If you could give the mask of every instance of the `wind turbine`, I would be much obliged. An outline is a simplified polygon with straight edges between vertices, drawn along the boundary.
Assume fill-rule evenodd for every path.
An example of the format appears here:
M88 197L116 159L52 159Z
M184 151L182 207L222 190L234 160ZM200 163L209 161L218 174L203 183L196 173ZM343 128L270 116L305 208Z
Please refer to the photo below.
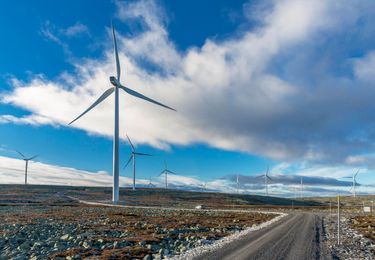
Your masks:
M268 190L268 180L273 180L268 176L269 170L269 166L267 166L267 170L266 173L258 176L256 177L264 177L264 180L266 192L266 196L268 196L269 195Z
M136 159L136 155L145 156L152 156L151 154L141 153L136 152L136 151L128 135L126 135L126 136L128 140L132 150L131 155L129 159L124 167L124 169L126 168L131 161L133 161L133 190L135 190L135 181Z
M22 158L25 162L25 185L27 185L27 181L28 165L29 161L34 159L39 155L35 155L29 158L26 158L21 152L17 151L16 152L21 155Z
M207 187L207 182L204 182L203 186L202 187L203 191L206 191Z
M164 161L165 169L157 176L160 176L164 174L165 176L165 189L168 189L168 173L171 174L177 174L169 170L168 169L166 161Z
M153 185L151 179L151 175L149 178L149 185L148 183L149 188L152 188Z
M300 183L301 187L300 185L300 197L302 200L303 196L303 178L301 175Z
M115 205L119 200L119 89L120 89L131 95L136 97L158 105L174 111L177 111L172 108L147 97L142 94L122 85L120 81L121 72L116 39L115 29L112 23L112 31L113 37L116 66L117 77L113 76L109 76L109 81L113 86L105 91L92 105L76 118L68 124L70 125L88 112L93 108L99 104L114 92L114 123L113 146L113 189L112 200Z
M237 173L236 178L237 190L237 194L239 194L239 176Z
M356 178L359 173L360 170L359 169L356 173L349 177L343 177L346 178L351 178L352 180L352 185L350 189L351 191L352 189L353 197L356 197L356 187L357 181L356 183Z

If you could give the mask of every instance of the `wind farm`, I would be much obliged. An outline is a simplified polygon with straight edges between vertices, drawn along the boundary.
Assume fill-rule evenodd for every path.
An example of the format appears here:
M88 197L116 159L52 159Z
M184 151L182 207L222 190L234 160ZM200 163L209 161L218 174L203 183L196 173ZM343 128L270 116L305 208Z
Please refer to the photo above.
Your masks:
M370 1L349 1L345 4L332 1L261 0L217 1L213 2L141 0L96 1L89 4L79 1L74 3L59 0L52 2L0 1L0 29L2 33L0 73L0 259L140 259L144 260L165 259L373 259L375 255L375 170L373 85L375 81L375 52L371 39L375 37L375 5Z

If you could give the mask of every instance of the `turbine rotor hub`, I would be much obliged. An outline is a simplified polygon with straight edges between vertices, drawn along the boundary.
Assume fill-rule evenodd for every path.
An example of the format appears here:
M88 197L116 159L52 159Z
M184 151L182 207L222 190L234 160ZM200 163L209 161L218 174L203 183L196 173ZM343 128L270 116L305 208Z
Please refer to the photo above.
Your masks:
M111 76L109 77L111 78L109 78L112 85L116 86L116 87L120 85L119 81L115 78L117 77Z

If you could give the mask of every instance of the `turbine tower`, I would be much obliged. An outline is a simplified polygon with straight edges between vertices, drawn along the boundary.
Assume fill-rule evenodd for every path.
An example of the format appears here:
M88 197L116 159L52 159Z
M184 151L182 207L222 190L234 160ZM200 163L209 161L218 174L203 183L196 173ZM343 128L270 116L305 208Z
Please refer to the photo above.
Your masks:
M119 89L120 89L131 95L136 97L158 105L171 110L176 111L176 110L172 108L147 97L142 94L122 85L120 81L121 72L116 39L115 30L114 26L112 24L112 30L114 46L114 50L116 63L116 67L117 77L113 76L110 76L109 81L114 86L108 89L87 109L75 119L69 123L69 125L73 123L88 112L93 108L99 104L114 92L114 123L113 146L113 189L112 200L114 204L118 203L119 199Z
M269 195L268 188L268 180L273 180L268 176L269 170L269 166L267 166L267 169L265 174L261 175L261 177L265 177L264 178L266 193L267 197Z
M26 158L21 152L17 151L16 152L21 155L22 158L25 162L25 185L27 185L27 181L28 165L29 161L34 159L39 155L35 155L29 158Z
M303 196L303 177L301 177L300 180L300 186L301 184L300 189L300 197L302 200Z
M266 196L268 196L269 192L268 194L268 180L273 180L268 176L269 170L269 166L267 166L267 169L265 174L260 175L256 176L256 178L260 177L264 177L264 183L266 192Z
M359 173L360 170L357 171L357 172L350 177L343 177L346 178L351 178L352 180L352 185L350 189L352 191L353 195L353 197L356 197L356 187L357 181L356 183L356 178Z
M239 194L239 176L237 173L236 178L237 190L237 194Z
M133 190L135 190L136 166L136 157L137 155L144 156L152 156L151 154L141 153L136 152L136 151L128 135L126 135L126 136L128 140L132 150L131 155L129 159L124 167L124 169L126 168L131 161L133 161L133 170L132 168L133 174ZM151 183L151 180L150 181Z
M165 169L157 176L160 176L164 174L165 176L165 189L168 189L168 174L177 174L169 170L168 169L166 161L164 161Z

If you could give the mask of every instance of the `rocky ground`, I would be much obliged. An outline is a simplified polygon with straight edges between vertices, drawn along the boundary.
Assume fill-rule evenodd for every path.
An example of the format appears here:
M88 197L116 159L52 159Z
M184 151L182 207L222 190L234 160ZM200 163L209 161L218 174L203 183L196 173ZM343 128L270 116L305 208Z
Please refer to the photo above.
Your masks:
M154 209L116 208L92 206L86 206L71 201L63 205L61 201L55 203L51 202L44 205L4 205L0 207L0 259L80 259L84 258L107 259L128 259L132 258L147 259L157 259L180 254L191 248L204 244L208 244L222 237L272 219L275 215L269 214L236 212L168 210Z
M340 240L342 242L338 246L337 239L337 215L327 215L324 219L326 234L326 240L330 249L331 249L333 254L336 259L375 259L375 241L370 239L369 234L375 234L375 222L368 223L367 217L351 215L352 214L346 214L341 217ZM363 227L366 222L366 233L362 227Z
M363 216L359 215L360 216L355 216L350 219L350 226L351 228L356 230L357 231L365 237L371 240L374 245L375 243L375 215L367 215Z

